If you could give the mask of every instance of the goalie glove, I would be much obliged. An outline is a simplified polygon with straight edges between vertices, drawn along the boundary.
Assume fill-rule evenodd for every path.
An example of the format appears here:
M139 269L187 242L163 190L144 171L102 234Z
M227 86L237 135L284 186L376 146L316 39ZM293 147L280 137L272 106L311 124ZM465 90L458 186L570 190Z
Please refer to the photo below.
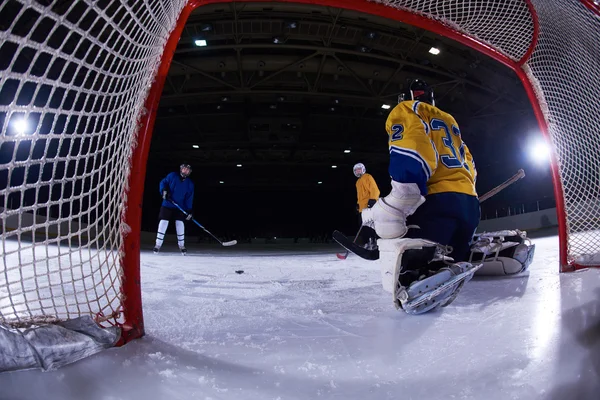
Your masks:
M381 238L387 239L401 238L407 233L406 218L414 213L419 206L426 200L421 194L417 184L413 183L401 183L392 180L392 191L388 196L379 199L375 205L371 208L364 209L362 213L362 219L363 225L371 226Z

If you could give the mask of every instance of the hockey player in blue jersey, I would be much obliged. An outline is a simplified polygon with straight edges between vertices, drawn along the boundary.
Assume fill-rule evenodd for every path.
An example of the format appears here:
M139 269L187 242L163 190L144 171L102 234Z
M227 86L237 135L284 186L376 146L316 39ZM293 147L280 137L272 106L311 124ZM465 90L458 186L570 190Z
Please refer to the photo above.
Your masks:
M384 288L393 293L395 305L410 313L419 313L447 305L453 300L464 283L461 278L470 279L473 266L466 261L470 254L470 242L478 224L480 214L478 197L475 189L476 171L472 156L462 139L458 124L452 116L435 107L433 91L424 81L415 80L409 85L408 100L400 102L390 113L386 123L389 140L390 161L389 168L392 190L388 196L381 198L372 208L364 210L362 214L363 224L373 227L380 238L378 243ZM438 289L448 282L458 282L421 304L421 296L429 290Z
M194 191L194 185L189 176L193 170L189 164L181 164L179 173L173 172L167 175L159 184L159 190L163 200L159 214L159 222L157 235L154 250L154 254L158 253L163 243L165 234L170 220L175 220L178 245L182 254L186 255L187 251L185 247L185 232L184 221L193 219L192 210ZM175 207L174 202L188 212L187 216Z

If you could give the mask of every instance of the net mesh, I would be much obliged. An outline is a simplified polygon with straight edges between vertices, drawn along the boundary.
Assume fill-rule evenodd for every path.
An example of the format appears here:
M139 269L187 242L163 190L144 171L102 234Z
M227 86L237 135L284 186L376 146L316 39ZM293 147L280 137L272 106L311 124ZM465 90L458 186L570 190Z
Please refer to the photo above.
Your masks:
M33 321L63 320L90 314L102 320L118 324L121 310L122 254L123 238L127 229L122 218L138 119L163 51L164 46L185 2L164 0L128 1L9 1L0 2L0 171L1 242L2 266L0 270L0 322L21 325Z
M532 43L534 34L534 25L532 15L525 0L396 0L369 0L371 1L414 13L440 22L481 42L487 43L492 47L514 61L519 61L525 56Z
M600 59L598 51L600 40L600 17L577 0L533 0L540 27L537 47L527 64L543 95L547 108L546 117L548 128L558 159L558 165L563 188L568 236L568 261L580 263L600 265L593 255L600 253L600 199L600 116L597 109L600 87L597 80L600 75Z
M0 193L1 220L0 321L23 325L29 321L64 319L90 314L118 322L121 309L122 257L123 239L127 229L123 221L131 156L136 140L137 124L166 42L186 1L182 0L76 1L8 0L0 3ZM600 18L577 0L531 0L539 17L539 42L524 68L529 73L543 108L554 147L557 152L566 205L570 260L591 260L600 250L600 236L593 233L600 229L599 116L595 108L599 90L595 81L600 74L597 45L600 41ZM534 37L534 20L525 0L379 0L375 1L423 15L488 45L515 62L526 56Z

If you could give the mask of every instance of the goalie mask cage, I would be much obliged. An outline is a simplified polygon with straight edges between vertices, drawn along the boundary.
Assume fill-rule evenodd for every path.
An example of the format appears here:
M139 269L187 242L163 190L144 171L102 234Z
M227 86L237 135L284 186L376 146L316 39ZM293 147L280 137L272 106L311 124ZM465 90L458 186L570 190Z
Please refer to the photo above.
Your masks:
M1 222L0 322L20 326L40 321L64 320L90 314L103 324L116 324L123 328L123 342L143 335L139 266L141 207L146 163L155 115L170 63L186 20L194 8L223 0L83 0L61 1L7 0L0 3L0 191ZM560 232L560 263L562 271L600 263L594 256L600 252L600 151L600 116L596 106L600 96L598 44L600 40L599 5L591 0L285 0L291 2L340 7L394 19L440 34L477 50L512 68L523 82L544 135L553 145L552 167ZM578 95L573 95L571 81L577 79Z

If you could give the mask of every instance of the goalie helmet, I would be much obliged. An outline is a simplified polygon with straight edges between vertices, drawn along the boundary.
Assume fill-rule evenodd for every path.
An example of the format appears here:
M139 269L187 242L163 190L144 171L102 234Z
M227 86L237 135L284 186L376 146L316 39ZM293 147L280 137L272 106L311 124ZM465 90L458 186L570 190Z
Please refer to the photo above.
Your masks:
M435 106L434 94L432 89L424 80L415 79L410 82L409 87L408 94L411 100L416 100L424 102Z
M361 163L358 163L354 165L353 169L354 175L358 178L365 174L366 173L366 169L365 165Z
M186 179L191 174L192 170L191 166L188 164L185 163L180 165L180 176L184 179Z

